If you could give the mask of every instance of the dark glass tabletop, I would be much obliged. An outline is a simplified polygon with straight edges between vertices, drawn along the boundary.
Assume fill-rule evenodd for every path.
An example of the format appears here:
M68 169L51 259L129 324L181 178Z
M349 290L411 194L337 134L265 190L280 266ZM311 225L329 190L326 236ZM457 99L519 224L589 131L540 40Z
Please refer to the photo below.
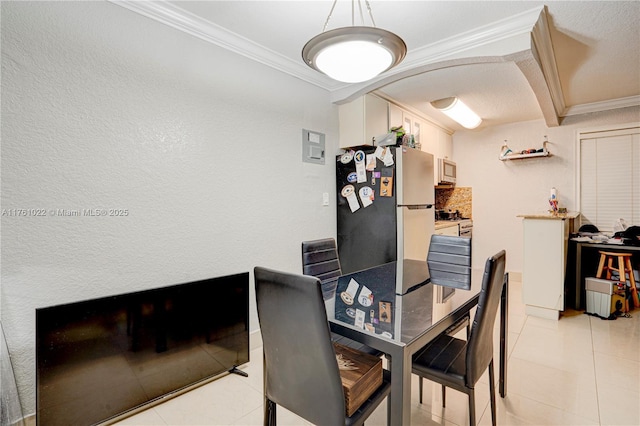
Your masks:
M476 301L481 287L481 277L472 280L471 290L453 289L433 284L428 280L418 285L403 295L396 294L396 266L394 261L386 264L349 274L340 277L334 295L326 301L327 314L330 322L397 345L409 345L424 335L440 321L459 308Z

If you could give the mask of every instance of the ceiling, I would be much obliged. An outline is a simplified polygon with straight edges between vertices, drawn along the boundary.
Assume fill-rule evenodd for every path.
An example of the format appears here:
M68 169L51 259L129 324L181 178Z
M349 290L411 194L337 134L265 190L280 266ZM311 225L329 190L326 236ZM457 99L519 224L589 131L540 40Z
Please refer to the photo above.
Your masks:
M429 105L430 101L456 95L484 119L480 128L513 122L544 119L548 126L557 126L567 116L640 105L640 2L636 1L390 1L369 1L376 26L393 32L403 38L408 48L407 56L399 66L367 83L347 84L336 82L306 66L301 59L301 49L309 39L321 32L332 5L333 0L313 1L164 1L142 2L125 0L114 3L275 68L328 90L334 103L344 103L371 90L431 119L452 132L462 128ZM351 25L351 0L338 0L326 29ZM371 25L363 0L364 25ZM356 8L355 24L363 24Z

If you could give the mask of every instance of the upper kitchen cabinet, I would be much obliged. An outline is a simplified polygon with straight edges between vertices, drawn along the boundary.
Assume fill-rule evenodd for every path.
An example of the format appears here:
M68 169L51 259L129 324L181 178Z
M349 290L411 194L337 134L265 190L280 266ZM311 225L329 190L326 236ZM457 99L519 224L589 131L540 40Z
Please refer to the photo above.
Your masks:
M404 111L399 106L395 104L390 102L389 105L389 129L396 127L403 126L403 119Z
M447 133L441 129L437 129L438 131L438 148L439 154L438 158L452 159L453 151L452 135Z
M428 122L422 123L421 132L421 138L422 150L433 154L434 158L434 182L437 186L439 180L438 159L443 158L448 159L452 159L452 136L440 128Z
M414 139L416 143L421 143L421 138L422 122L416 117L406 111L402 111L403 113L403 120L402 122L403 128L406 134L414 135Z
M374 140L387 134L389 130L389 103L385 100L374 95L367 94L349 103L345 104L339 106L340 147L348 147L362 145L374 145Z

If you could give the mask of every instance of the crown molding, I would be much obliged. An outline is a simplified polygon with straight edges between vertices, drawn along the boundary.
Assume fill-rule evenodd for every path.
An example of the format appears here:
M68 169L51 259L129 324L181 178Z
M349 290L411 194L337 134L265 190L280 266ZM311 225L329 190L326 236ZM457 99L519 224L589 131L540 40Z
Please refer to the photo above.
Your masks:
M300 61L294 61L278 53L198 16L167 1L110 0L109 0L112 3L147 17L185 33L283 72L330 91L343 85L313 70Z
M491 23L436 42L426 46L414 49L410 53L410 57L394 69L399 73L406 69L450 59L459 58L463 55L468 56L479 56L475 51L497 43L507 42L505 46L501 46L489 54L483 52L480 56L501 56L521 50L526 47L522 41L527 39L540 15L542 7L537 7L507 18Z
M225 49L229 50L332 92L356 92L365 85L359 84L346 84L337 82L310 68L301 61L295 61L198 16L169 2L164 1L108 0L114 4L120 6ZM458 58L465 54L472 55L474 50L485 47L493 43L517 40L520 50L522 35L528 35L539 18L542 7L537 7L513 16L410 51L404 61L397 67L377 79L367 82L367 88L384 78L386 82L405 77L414 69L442 61ZM508 54L518 49L508 47L499 54Z
M539 18L544 7L540 6L490 24L482 26L416 49L409 51L403 62L389 71L371 80L334 89L332 93L332 101L336 103L348 102L359 95L401 79L440 68L471 63L488 62L499 62L513 53L531 49L531 32Z
M552 102L558 118L640 105L640 95L566 107L557 69L546 7L540 6L510 17L410 51L404 61L392 70L368 82L349 85L337 82L309 68L301 61L295 61L166 1L108 0L114 4L120 6L225 49L236 53L329 91L333 102L340 103L348 101L357 94L372 91L381 86L406 77L437 68L436 64L465 63L472 57L506 61L513 54L530 51L541 69Z
M604 101L576 105L566 108L561 115L563 117L579 115L591 113L622 108L640 106L640 95L636 95L627 97Z

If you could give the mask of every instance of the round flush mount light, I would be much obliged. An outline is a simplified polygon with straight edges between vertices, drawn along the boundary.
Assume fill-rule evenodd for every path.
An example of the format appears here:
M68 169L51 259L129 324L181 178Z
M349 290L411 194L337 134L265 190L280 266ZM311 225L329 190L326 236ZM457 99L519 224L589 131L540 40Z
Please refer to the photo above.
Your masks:
M369 80L397 65L404 59L407 49L403 40L395 34L386 30L374 27L364 26L352 26L339 28L321 33L310 40L304 47L302 53L303 60L312 68L338 81L349 83L356 83Z

